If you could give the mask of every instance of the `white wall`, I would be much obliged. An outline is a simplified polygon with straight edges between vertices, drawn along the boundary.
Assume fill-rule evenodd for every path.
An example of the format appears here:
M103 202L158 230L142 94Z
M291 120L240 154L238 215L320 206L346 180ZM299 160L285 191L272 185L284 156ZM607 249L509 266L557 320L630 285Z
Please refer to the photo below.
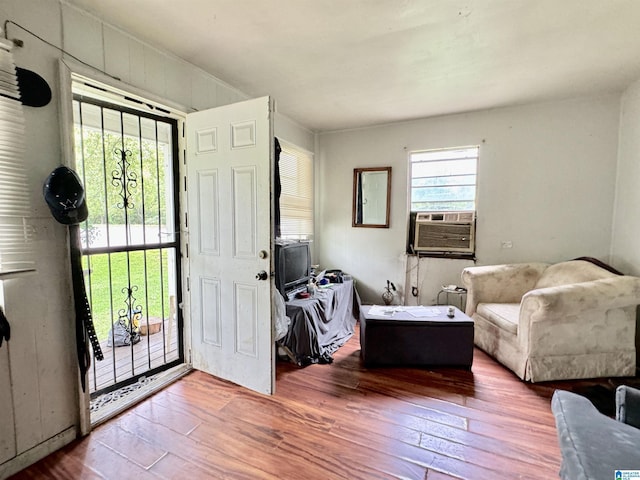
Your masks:
M477 264L535 261L555 262L580 256L593 256L605 261L609 259L618 138L619 95L608 95L433 118L363 129L319 134L317 157L317 255L322 267L343 269L356 277L359 291L365 302L379 302L386 279L392 280L404 295L414 285L420 287L420 303L434 303L441 284L458 284L461 270L472 262L458 260L424 259L420 262L420 279L414 279L418 272L414 261L406 268L405 247L407 224L407 161L409 151L453 146L480 145L478 180ZM393 166L392 178L391 224L389 229L351 228L353 167ZM502 240L512 241L513 249L501 249ZM405 271L410 270L410 285L405 285ZM409 294L405 300L409 303L415 301Z
M15 408L17 453L40 446L19 460L1 463L16 453L0 441L0 477L26 465L73 438L79 424L79 404L77 394L77 362L75 356L74 315L71 300L66 228L53 220L42 196L42 185L48 174L57 166L70 160L61 157L58 59L74 62L58 50L10 23L7 29L9 38L23 39L25 47L13 49L17 65L35 71L47 80L53 91L52 103L42 108L26 107L27 152L25 158L29 179L33 211L29 222L34 226L37 275L4 282L6 312L13 326L10 347L5 344L0 348L0 373L12 362L11 395ZM17 23L96 68L120 79L123 86L146 92L186 111L200 110L246 99L246 95L185 61L160 51L77 9L57 0L1 0L0 5L0 26L6 19ZM313 151L314 138L312 133L278 114L274 132L293 142L300 141L303 147ZM5 416L10 415L5 381L0 388L5 389L2 396ZM0 425L2 435L12 422L2 421ZM65 437L54 438L64 430Z
M615 205L615 214L613 226L612 253L612 263L618 268L626 273L640 276L640 214L638 208L640 204L640 79L626 90L621 99L620 132L617 187Z
M274 134L281 139L293 144L298 147L313 153L315 150L315 136L312 131L283 115L278 112L276 112L274 116Z

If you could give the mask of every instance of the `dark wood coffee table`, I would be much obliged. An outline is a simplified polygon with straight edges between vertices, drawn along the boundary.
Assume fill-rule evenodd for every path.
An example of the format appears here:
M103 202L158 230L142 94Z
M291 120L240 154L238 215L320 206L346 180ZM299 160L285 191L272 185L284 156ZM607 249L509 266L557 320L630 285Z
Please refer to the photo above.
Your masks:
M360 306L360 335L361 353L365 366L450 366L471 369L473 357L474 321L454 306L454 318L447 317L448 306L421 307L429 316L414 316L407 310L375 315L370 314L371 306ZM389 311L394 307L381 307Z

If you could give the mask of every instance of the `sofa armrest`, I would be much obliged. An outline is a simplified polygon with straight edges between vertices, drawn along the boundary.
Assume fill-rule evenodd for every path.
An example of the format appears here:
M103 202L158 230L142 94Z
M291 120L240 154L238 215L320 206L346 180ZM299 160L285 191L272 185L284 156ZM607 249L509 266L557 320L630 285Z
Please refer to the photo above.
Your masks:
M640 390L628 386L622 385L616 389L616 419L619 421L640 429Z
M637 447L640 442L640 430L619 422L600 413L587 398L567 391L556 390L553 395L551 406L555 418L559 443L562 456L562 465L560 475L561 479L598 479L613 478L614 470L638 469L640 462L640 451Z
M474 313L479 303L518 303L524 294L533 288L542 273L549 265L545 263L524 263L520 264L514 264L468 267L464 269L461 275L462 281L468 292L466 306L466 314L470 316Z
M640 304L640 278L631 276L621 276L586 282L536 289L529 292L522 297L521 320L526 317L532 322L574 315L587 311L606 311L617 308L624 308Z

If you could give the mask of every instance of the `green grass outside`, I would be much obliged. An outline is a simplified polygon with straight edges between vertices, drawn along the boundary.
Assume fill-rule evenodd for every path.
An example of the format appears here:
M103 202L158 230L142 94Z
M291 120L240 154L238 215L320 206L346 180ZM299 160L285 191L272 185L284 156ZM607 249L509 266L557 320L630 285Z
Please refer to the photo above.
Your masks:
M131 305L134 310L139 307L143 314L141 322L145 322L147 317L164 318L169 317L168 260L168 252L163 250L161 259L159 250L150 250L125 253L100 254L83 257L83 267L88 273L85 278L87 292L91 305L95 328L100 340L106 340L113 322L117 321L120 315L128 315L129 307L126 302L130 284L134 299Z

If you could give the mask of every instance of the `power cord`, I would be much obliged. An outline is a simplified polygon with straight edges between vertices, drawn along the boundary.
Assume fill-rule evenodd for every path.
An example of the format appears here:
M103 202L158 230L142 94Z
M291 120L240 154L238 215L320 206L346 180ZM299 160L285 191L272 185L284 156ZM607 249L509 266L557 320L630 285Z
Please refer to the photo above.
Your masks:
M15 22L7 19L4 23L4 33L5 39L11 41L15 47L24 47L24 41L20 39L9 39L8 36L7 26L9 23L19 28L46 44L54 48L78 62L82 64L106 75L116 80L121 81L120 78L110 74L101 69L82 60L72 54L52 43L46 40L30 30Z

